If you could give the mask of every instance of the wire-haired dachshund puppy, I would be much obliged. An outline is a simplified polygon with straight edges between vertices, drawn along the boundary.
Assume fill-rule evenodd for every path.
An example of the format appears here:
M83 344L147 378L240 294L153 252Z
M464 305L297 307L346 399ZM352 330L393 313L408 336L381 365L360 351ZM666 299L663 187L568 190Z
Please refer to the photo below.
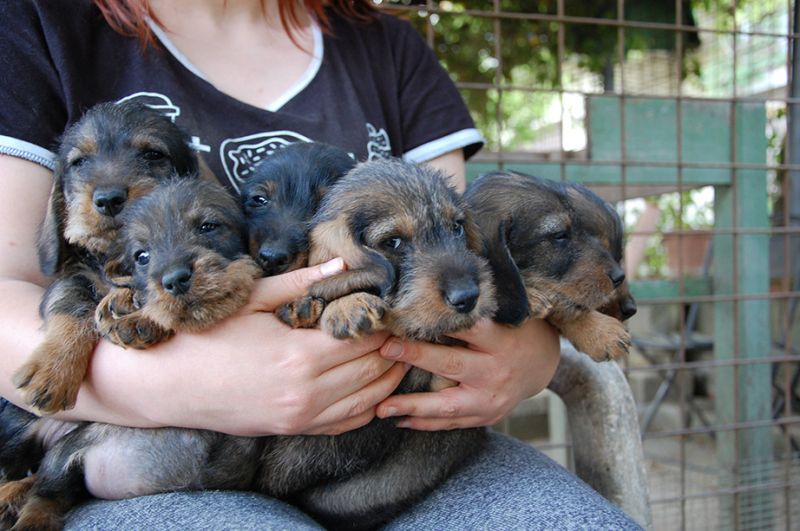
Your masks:
M114 265L129 279L129 287L115 287L98 305L98 318L110 337L126 339L127 335L114 329L122 324L126 330L137 330L134 320L142 321L139 326L163 328L167 333L147 335L164 339L173 331L195 331L204 329L229 316L245 305L261 270L247 252L244 217L236 199L218 184L198 179L175 179L160 184L148 194L130 204L122 215L120 263ZM257 441L203 431L175 429L145 430L85 422L63 436L45 453L34 479L7 482L0 487L0 521L16 521L14 529L60 529L63 514L89 494L112 499L166 491L210 486L216 488L248 487L255 470ZM116 298L121 298L126 308L132 303L134 312L115 315L111 309ZM220 466L216 466L211 450L220 451ZM109 470L125 471L109 482ZM225 468L231 458L236 468Z
M56 278L46 291L40 305L40 313L44 321L45 338L25 364L15 372L13 379L28 403L46 414L73 407L92 352L99 338L94 326L94 308L109 286L103 271L111 243L116 240L121 224L119 215L129 201L147 193L160 181L174 176L194 175L198 169L197 159L188 145L188 137L166 117L139 103L127 102L119 104L106 103L90 108L81 119L66 130L58 150L54 180L45 219L40 231L38 250L42 272Z
M571 194L571 205L574 209L577 217L581 220L587 231L605 247L615 261L622 266L624 245L624 232L622 222L615 209L589 189L579 185L571 185L577 193ZM637 313L637 307L635 301L629 290L627 278L617 286L607 302L599 308L600 312L621 321L625 321Z
M494 290L487 262L477 254L481 243L462 198L446 184L445 176L430 168L393 160L380 160L359 164L328 191L311 229L311 265L342 255L349 270L311 286L308 296L282 308L279 316L291 326L311 326L318 318L323 329L339 338L358 337L384 328L401 337L432 341L444 340L447 334L471 327L479 318L493 315L495 309ZM336 528L373 528L387 521L435 487L482 446L486 431L479 429L432 432L398 429L393 420L376 419L365 427L333 437L280 437L264 459L262 481L268 492L289 498L325 525ZM426 391L449 384L413 367L395 392L400 393Z
M308 259L308 231L310 222L328 188L355 165L354 159L338 147L316 142L297 142L277 151L257 166L242 188L241 199L247 222L249 239L249 252L261 266L266 277L278 274L306 266Z
M98 304L96 315L97 326L104 336L121 345L141 348L162 340L177 332L191 332L205 329L231 315L247 303L256 278L261 277L261 270L246 251L246 231L244 217L234 198L216 183L196 180L183 180L163 183L146 196L132 204L124 216L119 261L111 266L117 279L127 279L128 286L113 288Z
M530 316L547 319L577 348L596 360L614 359L628 353L631 337L620 321L635 312L635 305L628 291L620 261L622 256L622 227L616 212L586 187L575 184L557 182L511 172L498 172L484 175L472 182L465 195L485 243L485 253L492 267L497 288L498 311L495 317L497 321L514 325Z

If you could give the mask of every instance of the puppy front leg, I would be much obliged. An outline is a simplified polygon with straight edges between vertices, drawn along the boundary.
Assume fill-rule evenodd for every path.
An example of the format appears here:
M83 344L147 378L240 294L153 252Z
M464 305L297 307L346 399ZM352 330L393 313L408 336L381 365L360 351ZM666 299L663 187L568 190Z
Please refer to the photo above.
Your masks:
M79 275L58 279L48 288L42 303L42 312L45 322L45 337L43 342L36 348L27 362L14 373L13 382L21 392L28 403L47 414L74 407L79 389L86 372L91 355L100 337L95 328L93 314L96 302L93 298L91 281Z
M576 319L562 322L552 322L559 330L563 336L571 342L577 350L584 352L596 361L612 360L628 354L631 343L630 334L621 322L614 318L596 311L590 311Z
M315 327L329 303L335 300L357 292L365 292L364 295L376 291L381 291L380 286L386 285L385 271L377 267L368 267L345 271L334 276L317 282L311 286L307 295L280 307L277 312L278 318L286 324L294 328L308 328ZM365 306L375 306L375 302L366 298L364 302Z
M552 301L542 292L534 288L528 287L526 289L530 309L531 317L537 319L542 319L547 317L553 309Z
M113 288L99 303L95 313L95 323L100 334L110 341L125 348L130 347L141 349L168 339L172 335L172 331L164 328L145 316L136 307L134 300L134 291L129 288Z

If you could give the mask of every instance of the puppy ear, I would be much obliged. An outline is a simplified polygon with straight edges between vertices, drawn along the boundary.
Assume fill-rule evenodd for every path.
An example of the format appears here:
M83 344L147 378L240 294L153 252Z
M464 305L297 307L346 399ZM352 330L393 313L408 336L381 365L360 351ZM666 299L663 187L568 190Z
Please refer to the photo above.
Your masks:
M464 231L468 249L476 253L481 254L483 251L483 240L479 229L472 215L467 211L464 224Z
M530 315L530 307L527 294L521 274L508 248L507 239L506 221L501 221L486 243L485 253L494 275L498 308L493 320L497 322L516 326L525 321Z
M133 280L132 273L132 268L129 263L125 260L121 254L117 254L112 258L107 260L103 266L103 272L105 276L110 282L112 284L119 287L124 287L132 285Z
M63 190L63 172L59 164L55 173L44 221L40 228L37 243L38 256L41 270L46 276L52 276L58 271L65 258L67 244L64 239L63 234L66 217L66 207Z
M353 285L346 289L343 287L340 291L366 290L383 297L391 290L395 283L395 272L394 267L383 255L360 242L358 236L351 231L345 215L340 215L333 219L320 222L314 226L309 237L310 245L309 263L313 265L321 263L337 257L342 257L349 271L363 271L363 275L347 275Z
M197 172L196 172L200 179L211 182L217 183L221 182L217 178L213 171L202 156L198 154L195 158L197 162ZM191 172L179 172L180 175L192 176Z

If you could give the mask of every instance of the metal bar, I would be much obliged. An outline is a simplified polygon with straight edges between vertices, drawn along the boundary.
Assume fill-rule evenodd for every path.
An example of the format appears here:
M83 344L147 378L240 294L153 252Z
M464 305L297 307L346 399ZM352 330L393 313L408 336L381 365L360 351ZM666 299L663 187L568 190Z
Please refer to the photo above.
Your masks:
M704 427L690 428L675 430L669 430L657 432L650 432L643 438L648 439L660 439L686 435L695 435L726 432L730 431L737 432L742 430L773 427L781 425L791 425L800 423L800 415L786 418L762 420L758 421L744 421L713 425L709 427Z
M581 91L577 90L509 84L505 83L501 85L504 90L513 90L523 92L534 92L555 93L559 92L602 97L603 93ZM743 103L785 102L790 103L800 103L800 98L771 96L767 97L753 96L740 96L734 100ZM473 81L457 81L456 86L461 89L472 90L485 90L497 88L496 84ZM716 102L721 103L734 101L732 97L706 96L699 96L683 95L684 101L708 102ZM671 96L656 94L626 94L627 99L675 100L675 96Z
M641 159L597 160L575 159L558 160L552 159L538 159L530 158L531 164L540 164L549 163L556 164L563 163L568 165L585 166L629 166L663 168L715 169L748 170L776 170L780 169L795 170L800 170L800 164L777 164L742 162L689 162L665 161ZM496 162L493 158L485 156L472 164ZM525 163L525 160L510 160L506 157L501 162Z
M787 298L795 298L799 296L798 292L765 292L730 294L700 295L693 296L689 295L684 298L676 297L652 298L645 298L637 299L637 304L643 305L652 304L679 304L689 302L711 303L728 302L734 302L738 300L745 301L775 300Z
M785 173L783 185L784 213L784 226L800 225L797 218L800 214L800 207L797 203L800 198L800 170L790 170ZM791 164L800 162L800 154L797 149L800 138L800 107L799 102L787 103L787 138L785 142L785 160ZM800 66L800 41L789 36L787 44L788 55L787 60L787 69L789 73L789 93L792 98L800 98L800 79L796 76ZM784 290L794 288L798 281L794 274L795 258L788 232L784 236L784 267L783 272ZM786 351L792 352L792 327L794 323L797 306L797 299L787 299L784 312L785 318L784 324L783 345ZM784 363L784 417L792 417L792 397L789 365ZM800 6L796 1L793 9L791 0L787 0L789 33L800 27ZM786 509L786 530L791 529L791 513L790 508L791 492L788 486L784 491L784 503ZM794 440L787 429L783 429L784 446L789 449L793 448ZM784 471L787 482L790 474L788 466ZM778 377L777 371L773 371L774 379ZM791 277L791 286L788 284Z
M642 372L666 372L681 369L705 369L739 365L775 364L780 363L789 363L800 362L800 354L794 355L771 356L759 358L716 360L710 360L690 361L682 363L670 363L654 364L646 366L631 366L623 370L627 373Z
M800 226L789 226L779 227L746 227L703 229L694 229L675 231L673 232L677 234L712 235L737 234L761 234L778 235L787 234L789 235L800 234ZM633 230L625 233L632 236L637 235L641 235L645 236L650 235L660 234L661 232L657 230Z
M783 38L789 36L796 38L797 34L788 35L780 32L729 30L706 27L699 27L677 24L606 18L581 17L566 15L562 16L549 14L511 12L498 10L492 11L465 9L458 12L437 8L431 11L441 15L453 14L471 16L477 18L488 18L508 20L529 20L547 22L630 28L635 29L646 29L696 33L705 33ZM418 11L420 6L398 6L388 4L380 7L383 11Z
M494 79L497 96L497 101L495 111L495 117L497 130L498 148L497 153L501 170L503 167L503 155L505 148L502 141L505 124L502 112L502 103L504 90L501 85L503 81L503 68L504 64L502 54L501 42L502 36L501 18L494 18L493 26L494 34L494 53L497 60L497 66ZM499 0L493 0L493 8L495 13L499 13L501 9Z
M764 484L748 485L730 488L717 489L712 491L688 494L682 497L664 498L651 500L651 504L667 504L676 503L681 500L700 499L704 499L746 492L767 491L771 491L791 487L796 487L800 486L800 482L792 482L788 481L772 482Z
M684 173L682 148L683 124L682 76L683 62L683 33L675 32L677 63L675 77L677 81L676 116L676 142L678 201L678 229L683 229L684 208L683 193L683 179ZM682 427L686 427L686 405L690 374L681 368L674 371L674 378L678 384L678 403ZM688 319L680 318L679 323L679 332L681 340L678 351L678 359L684 365L687 360L686 338L687 330L694 328L694 323L688 323ZM686 529L686 466L681 466L680 471L680 492L683 499L680 503L681 523L681 528ZM684 271L684 258L683 233L678 234L678 271ZM679 439L679 453L682 464L686 462L686 437L682 435ZM685 275L678 274L678 296L682 298L686 297ZM682 23L682 0L675 0L676 12L676 26ZM696 315L696 304L691 306ZM652 413L653 417L656 411L654 406Z

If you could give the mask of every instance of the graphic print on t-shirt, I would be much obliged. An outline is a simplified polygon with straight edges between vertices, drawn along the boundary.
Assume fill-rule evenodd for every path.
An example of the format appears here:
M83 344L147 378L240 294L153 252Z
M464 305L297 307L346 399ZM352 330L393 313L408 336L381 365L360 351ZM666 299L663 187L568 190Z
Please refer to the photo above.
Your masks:
M255 166L262 160L288 144L299 141L310 142L309 138L291 131L281 130L283 131L262 132L242 137L224 140L220 145L220 154L222 165L229 180L235 189L239 192L240 186L251 174Z
M387 132L382 128L378 129L370 123L366 123L366 126L368 134L368 141L367 145L368 159L370 161L381 158L387 158L391 157L391 144Z
M181 113L180 108L172 102L170 98L163 94L154 92L138 92L117 100L117 104L129 101L135 101L145 105L159 112L167 117L175 124L176 119Z
M174 123L181 113L180 107L173 103L169 97L163 94L154 92L137 92L120 99L115 103L119 104L128 101L135 101L145 105L159 112L168 118ZM195 136L191 136L191 141L188 146L199 152L211 152L211 147L201 142L199 137Z

